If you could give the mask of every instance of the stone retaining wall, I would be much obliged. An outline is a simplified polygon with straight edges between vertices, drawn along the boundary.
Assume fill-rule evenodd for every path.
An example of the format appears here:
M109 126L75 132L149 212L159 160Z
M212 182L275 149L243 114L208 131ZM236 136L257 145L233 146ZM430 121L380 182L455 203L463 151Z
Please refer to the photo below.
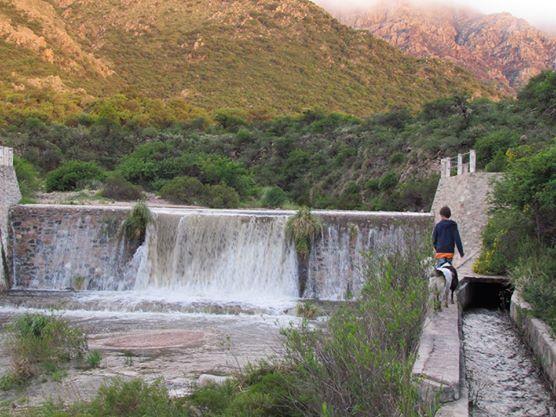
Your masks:
M511 299L510 312L511 317L523 334L527 344L531 347L551 385L552 392L556 395L556 340L553 336L551 330L547 324L537 318L533 317L530 305L522 299L518 291L515 291Z
M120 207L107 207L28 205L17 205L10 208L9 219L11 233L8 250L13 280L16 287L41 288L41 283L55 282L65 287L71 285L72 278L82 277L86 288L94 289L102 284L102 280L111 278L107 275L115 270L120 262L127 261L120 256L121 239L120 226L127 216L130 208Z
M8 223L8 211L10 206L19 202L21 195L19 188L15 171L13 166L0 164L0 245L4 252L7 253ZM7 280L5 268L1 256L1 248L0 250L0 291L4 290L7 286Z

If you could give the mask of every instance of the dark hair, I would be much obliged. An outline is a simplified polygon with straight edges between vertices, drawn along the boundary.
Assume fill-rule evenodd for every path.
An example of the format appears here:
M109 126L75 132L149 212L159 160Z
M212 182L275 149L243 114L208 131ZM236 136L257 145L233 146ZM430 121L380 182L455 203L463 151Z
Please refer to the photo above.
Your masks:
M444 217L449 218L451 217L451 211L449 207L447 206L445 206L440 209L440 215Z

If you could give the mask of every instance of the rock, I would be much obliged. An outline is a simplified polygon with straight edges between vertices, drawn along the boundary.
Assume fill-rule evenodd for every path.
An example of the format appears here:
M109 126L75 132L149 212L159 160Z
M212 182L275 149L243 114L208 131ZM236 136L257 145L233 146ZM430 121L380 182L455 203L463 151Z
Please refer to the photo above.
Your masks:
M198 379L197 384L202 387L212 385L222 385L233 378L230 376L220 376L208 374L201 374Z
M465 68L483 80L496 81L503 91L515 91L525 84L529 78L548 68L554 68L556 55L556 38L535 28L525 21L506 13L500 13L485 15L467 8L437 5L422 6L406 1L379 2L368 10L355 10L351 11L329 10L343 23L358 29L364 29L394 45L411 55L421 58L432 57L447 60Z

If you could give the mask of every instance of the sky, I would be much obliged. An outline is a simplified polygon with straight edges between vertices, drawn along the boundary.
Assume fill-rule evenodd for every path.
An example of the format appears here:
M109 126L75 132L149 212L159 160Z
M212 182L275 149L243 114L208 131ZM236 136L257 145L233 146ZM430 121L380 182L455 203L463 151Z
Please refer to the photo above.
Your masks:
M556 32L556 0L437 0L436 3L462 5L467 6L485 13L509 12L515 16L525 19L539 28ZM336 7L341 8L348 6L362 7L369 6L375 3L375 0L320 0L320 2L330 4Z

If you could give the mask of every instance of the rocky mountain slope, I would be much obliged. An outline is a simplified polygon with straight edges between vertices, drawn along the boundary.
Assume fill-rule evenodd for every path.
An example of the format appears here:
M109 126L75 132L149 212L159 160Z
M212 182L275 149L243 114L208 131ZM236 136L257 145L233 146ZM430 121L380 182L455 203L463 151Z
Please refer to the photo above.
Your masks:
M0 0L0 90L6 98L13 92L22 94L30 88L42 88L95 97L120 93L160 98L182 97L192 104L209 109L233 107L250 111L291 112L315 106L363 115L401 105L414 108L429 100L464 90L473 95L497 95L495 91L456 66L435 60L409 57L387 43L361 31L355 31L341 24L309 0L218 0L117 0L106 2L91 0Z
M320 4L329 9L341 22L358 29L364 29L398 47L415 57L434 57L448 60L469 70L484 80L495 80L503 89L514 90L522 86L532 77L544 69L556 67L556 38L537 30L524 20L515 17L508 13L502 13L487 15L468 9L442 5L415 5L406 0L382 2L366 10L343 10L330 8L326 0L321 0Z

